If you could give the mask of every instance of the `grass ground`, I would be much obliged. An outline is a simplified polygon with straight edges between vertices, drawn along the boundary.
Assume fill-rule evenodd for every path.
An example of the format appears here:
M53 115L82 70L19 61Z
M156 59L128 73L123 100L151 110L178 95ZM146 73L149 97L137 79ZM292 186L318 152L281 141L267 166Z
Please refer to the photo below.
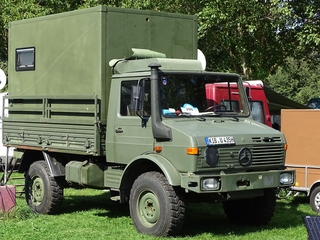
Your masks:
M161 239L157 237L148 236L137 233L132 223L127 205L121 205L109 199L109 193L100 190L84 189L65 189L65 197L60 214L54 215L38 215L30 211L25 202L24 195L17 195L16 198L17 205L13 211L7 215L3 216L0 221L0 233L1 239L33 239L68 239L72 240L89 239L131 239ZM307 239L307 232L301 216L310 215L316 215L312 211L305 196L301 196L278 199L275 215L269 224L261 227L241 225L237 225L229 222L224 215L221 204L188 204L186 210L186 218L183 230L180 235L175 237L175 239L193 239L198 240L203 239L218 240L231 239L236 240L267 239L278 240Z

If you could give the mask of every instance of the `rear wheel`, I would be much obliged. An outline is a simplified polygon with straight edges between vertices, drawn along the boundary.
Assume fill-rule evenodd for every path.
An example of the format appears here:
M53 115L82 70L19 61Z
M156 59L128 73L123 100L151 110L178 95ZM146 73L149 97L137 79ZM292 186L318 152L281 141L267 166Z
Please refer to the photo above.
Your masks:
M30 208L35 212L41 214L48 214L57 212L62 202L63 198L63 188L59 181L55 178L50 176L49 171L45 162L43 161L37 161L32 163L26 175L25 182L25 193L26 201Z
M145 234L157 236L167 236L176 234L181 230L184 220L185 205L171 185L169 184L164 175L158 172L148 172L139 176L134 183L131 190L129 203L130 207L130 214L137 231Z
M245 199L230 201L223 202L224 211L228 218L230 220L237 223L241 223L255 225L265 225L270 221L274 214L276 203L276 191L273 189L265 189L264 192L264 196L258 197L251 199Z

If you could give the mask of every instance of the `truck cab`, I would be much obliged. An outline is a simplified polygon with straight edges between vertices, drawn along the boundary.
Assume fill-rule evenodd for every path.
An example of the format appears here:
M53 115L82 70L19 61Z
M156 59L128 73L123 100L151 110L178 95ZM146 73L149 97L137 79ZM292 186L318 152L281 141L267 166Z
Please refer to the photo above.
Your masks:
M130 172L130 168L140 169L142 173L146 169L160 168L163 172L171 185L182 187L185 192L205 194L211 193L215 201L234 200L242 198L247 194L251 196L264 196L264 188L275 188L282 185L292 184L293 174L290 178L290 182L281 184L275 183L288 173L284 168L285 140L281 133L255 121L251 117L251 110L241 78L236 74L203 72L200 61L162 58L152 58L132 61L120 61L112 67L114 73L111 86L111 99L119 99L116 105L114 101L109 103L109 111L118 113L108 120L107 131L107 160L127 165L125 172ZM213 101L209 90L225 87L219 96L221 101ZM123 183L119 182L116 187L121 189ZM270 177L277 172L281 175ZM193 194L186 194L186 198ZM141 173L136 171L137 176Z

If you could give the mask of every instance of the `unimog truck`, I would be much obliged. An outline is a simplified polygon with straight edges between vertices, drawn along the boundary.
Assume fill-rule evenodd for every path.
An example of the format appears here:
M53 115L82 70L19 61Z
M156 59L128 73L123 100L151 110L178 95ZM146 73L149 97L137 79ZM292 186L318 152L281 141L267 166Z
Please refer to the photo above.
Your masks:
M201 62L197 60L197 22L195 16L123 9L100 6L92 8L13 22L9 26L9 95L4 97L9 103L3 108L9 112L3 119L3 142L6 146L15 148L16 156L20 155L20 171L25 173L25 189L26 203L38 214L57 213L63 199L63 188L75 185L91 188L109 190L111 199L124 203L129 203L130 214L137 232L158 236L167 236L178 234L183 225L185 214L185 204L191 201L205 201L222 202L227 217L236 222L258 224L267 224L274 214L276 199L275 189L292 186L295 180L295 171L285 169L286 141L282 133L253 120L241 77L237 74L208 72L203 69ZM207 95L212 84L226 84L228 93L219 103L214 103ZM238 94L239 101L235 102L231 99L232 94ZM230 88L237 84L237 91Z

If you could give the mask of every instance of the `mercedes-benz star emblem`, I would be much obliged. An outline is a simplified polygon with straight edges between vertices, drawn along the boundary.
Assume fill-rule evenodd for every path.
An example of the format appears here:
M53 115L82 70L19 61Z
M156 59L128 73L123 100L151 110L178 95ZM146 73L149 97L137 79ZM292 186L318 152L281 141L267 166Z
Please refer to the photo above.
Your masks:
M249 166L252 162L252 155L251 151L248 148L244 147L246 148L242 148L239 152L238 156L239 162L242 166Z

